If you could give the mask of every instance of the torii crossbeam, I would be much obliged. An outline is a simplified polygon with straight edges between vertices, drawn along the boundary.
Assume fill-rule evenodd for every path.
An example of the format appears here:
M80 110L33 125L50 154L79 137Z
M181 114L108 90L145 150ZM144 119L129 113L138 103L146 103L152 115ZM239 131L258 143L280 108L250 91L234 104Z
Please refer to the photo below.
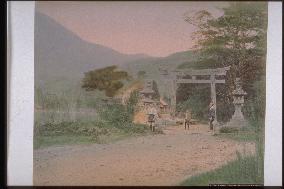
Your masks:
M169 87L171 95L171 104L172 112L175 113L176 109L176 96L177 84L182 83L207 83L211 85L211 98L215 105L215 109L216 109L215 113L216 123L217 121L217 117L216 90L216 84L225 84L225 79L217 79L216 76L225 76L227 71L231 68L229 67L223 67L225 68L207 69L201 69L197 70L191 69L178 69L170 71L164 69L160 69L161 73L165 78L167 80L167 84L168 84L172 85ZM195 78L198 76L210 76L210 79L199 79ZM189 76L192 78L188 79L184 79L185 76Z

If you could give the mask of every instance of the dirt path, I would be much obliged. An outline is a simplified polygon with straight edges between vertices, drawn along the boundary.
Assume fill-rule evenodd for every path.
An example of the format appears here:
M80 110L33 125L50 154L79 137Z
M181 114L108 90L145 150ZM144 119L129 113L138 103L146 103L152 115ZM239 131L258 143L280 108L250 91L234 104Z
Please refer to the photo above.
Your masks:
M163 135L147 136L127 139L110 144L97 144L82 146L75 146L53 147L36 150L34 153L34 184L37 185L145 185L177 185L182 181L192 175L214 169L236 158L236 151L248 153L255 153L255 143L242 143L226 139L219 138L210 134L207 127L203 125L196 125L185 131L182 126L169 127Z

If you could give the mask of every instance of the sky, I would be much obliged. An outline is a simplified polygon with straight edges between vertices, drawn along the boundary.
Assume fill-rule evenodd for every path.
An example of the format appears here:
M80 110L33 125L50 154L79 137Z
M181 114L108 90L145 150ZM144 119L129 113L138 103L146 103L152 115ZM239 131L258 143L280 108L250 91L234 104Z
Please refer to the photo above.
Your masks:
M83 2L73 1L38 1L36 4L36 10L51 17L86 41L103 45L111 48L125 54L145 54L157 57L164 57L176 52L189 50L193 46L193 42L191 38L193 32L196 28L184 21L183 15L187 13L191 14L195 11L205 9L210 11L215 15L223 14L215 7L220 7L224 6L224 2L196 2L174 1L170 2L154 1L139 1L135 2L127 1L87 1Z

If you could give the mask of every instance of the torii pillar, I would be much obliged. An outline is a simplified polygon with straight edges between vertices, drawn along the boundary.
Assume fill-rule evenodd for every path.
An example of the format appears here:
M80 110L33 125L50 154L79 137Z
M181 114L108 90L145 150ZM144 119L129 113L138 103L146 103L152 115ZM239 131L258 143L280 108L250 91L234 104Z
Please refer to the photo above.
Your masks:
M210 82L211 88L211 100L213 101L215 110L215 118L214 122L217 122L217 107L216 92L216 86L215 75L210 75L210 79L211 83Z

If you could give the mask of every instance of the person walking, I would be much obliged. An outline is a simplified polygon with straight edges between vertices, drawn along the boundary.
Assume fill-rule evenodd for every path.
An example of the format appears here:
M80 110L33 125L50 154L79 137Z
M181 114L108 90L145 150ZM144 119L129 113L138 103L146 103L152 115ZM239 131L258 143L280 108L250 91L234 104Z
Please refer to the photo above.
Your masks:
M215 119L215 107L213 102L211 102L209 106L209 120L210 130L212 130L213 132L214 135L214 128L213 122Z

